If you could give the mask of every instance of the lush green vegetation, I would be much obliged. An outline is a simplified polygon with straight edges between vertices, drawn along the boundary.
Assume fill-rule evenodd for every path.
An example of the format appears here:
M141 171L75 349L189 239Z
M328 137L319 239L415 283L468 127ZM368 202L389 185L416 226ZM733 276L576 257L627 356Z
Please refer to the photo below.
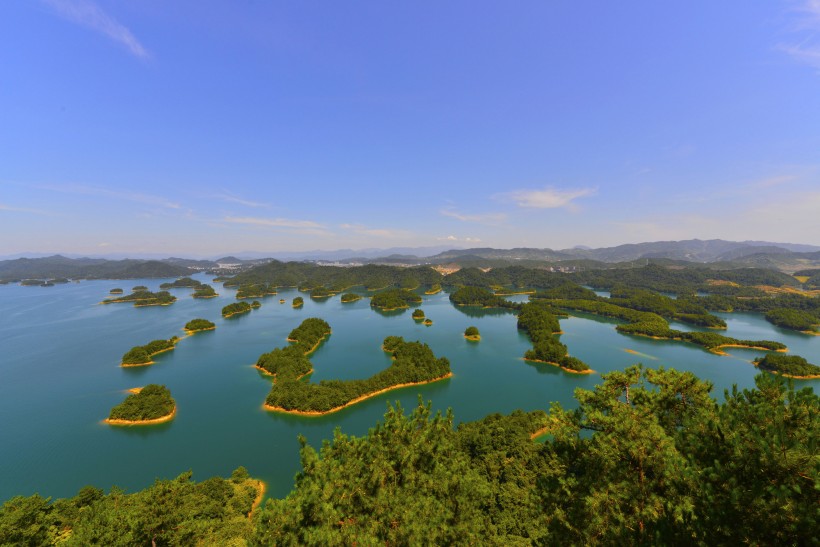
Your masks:
M795 378L808 377L820 377L820 366L809 363L805 358L795 355L786 355L769 353L762 358L755 359L754 363L763 370Z
M431 295L436 294L442 290L442 287L440 283L434 283L429 289L425 291L425 294Z
M152 363L152 356L166 351L173 350L179 338L175 336L168 340L157 339L142 346L135 346L123 355L122 360L122 365L125 366L147 365Z
M260 298L269 295L276 295L277 293L275 288L266 283L247 283L239 286L237 290L236 297L237 299L256 298Z
M420 309L415 309L412 313L412 318L415 320L423 320L425 317L425 313L422 309L418 308Z
M457 289L449 295L449 299L453 304L463 306L478 306L488 308L498 307L503 308L517 308L521 305L510 302L503 298L496 295L489 290L481 287L471 286L465 286Z
M310 292L310 297L316 299L327 298L333 295L335 293L323 286L313 288Z
M425 318L423 322L424 325L427 326L431 326L433 323L432 319L428 318Z
M75 498L53 501L37 496L12 498L0 508L0 545L149 545L292 545L459 544L522 545L810 545L817 542L820 465L815 451L820 438L820 399L809 387L796 392L792 383L766 373L756 376L756 388L728 392L717 401L711 395L711 385L686 372L638 367L603 375L603 383L592 390L576 389L577 408L569 411L554 403L549 413L516 411L508 416L493 414L476 422L456 424L453 414L433 414L429 405L419 404L408 417L399 406L389 408L384 419L361 438L337 432L318 452L300 437L302 469L289 496L269 500L252 521L247 519L256 491L244 468L236 471L230 481L212 479L196 484L187 473L172 481L158 481L144 491L127 495L116 489L107 495L92 487L84 487ZM550 433L543 445L532 441L533 434ZM384 345L401 346L398 337Z
M123 294L124 290L121 288L114 288L109 291L111 295L112 294Z
M253 532L253 523L248 517L258 492L259 482L248 477L247 471L241 467L234 471L230 479L214 477L198 483L193 482L189 471L172 480L159 480L144 490L129 495L116 487L108 494L91 486L83 487L75 497L53 501L35 494L29 497L18 496L6 502L0 509L0 545L31 546L61 545L72 546L104 545L113 547L142 545L243 545Z
M480 333L478 328L474 326L470 326L465 329L464 337L470 340L474 340L475 341L480 340Z
M376 294L371 299L370 306L386 310L405 308L421 303L422 300L420 296L408 289L392 288Z
M212 330L216 328L215 324L207 319L198 318L190 321L186 323L184 329L189 332L194 332L208 330Z
M129 295L116 298L103 300L104 304L116 303L133 302L136 307L162 305L169 305L176 301L176 297L171 295L168 291L161 291L154 293L146 290L144 291L135 291Z
M257 309L261 307L261 303L259 301L255 300L250 303L250 307L253 309Z
M363 298L362 297L362 296L358 294L354 293L345 293L341 295L341 302L344 303L350 303L355 302Z
M429 346L418 342L406 342L399 337L387 337L382 347L394 356L391 366L367 379L361 380L324 380L317 384L298 381L291 375L283 378L278 376L266 400L266 406L273 409L305 413L322 413L334 411L365 397L400 385L430 382L450 375L449 361L445 358L436 358Z
M212 298L218 296L214 288L210 285L206 284L203 284L196 288L192 296L195 298Z
M124 401L112 409L109 416L108 420L121 420L137 422L141 421L156 420L171 415L175 409L175 402L166 386L155 384L150 384L129 395Z
M295 297L292 302L292 306L295 308L302 307L304 303L303 297Z
M297 327L292 330L288 336L288 341L294 342L307 354L313 351L323 339L331 333L330 325L322 319L313 317L306 319Z
M776 308L766 312L765 317L769 322L781 327L795 330L816 332L818 323L820 325L820 317L806 311L784 308Z
M230 317L239 314L246 313L251 311L251 304L244 302L237 302L224 306L221 313L224 318Z
M147 287L142 285L138 285L138 286L133 287L132 291L136 292L137 291L145 291L149 289Z
M590 367L579 359L568 355L568 348L553 335L560 332L560 326L558 320L552 312L550 307L537 300L524 305L519 313L517 325L519 329L526 331L533 344L533 348L526 352L524 358L531 361L537 361L555 364L571 372L584 373L591 371Z
M165 282L160 285L160 289L181 288L196 288L201 287L202 283L189 277L184 277L171 282Z

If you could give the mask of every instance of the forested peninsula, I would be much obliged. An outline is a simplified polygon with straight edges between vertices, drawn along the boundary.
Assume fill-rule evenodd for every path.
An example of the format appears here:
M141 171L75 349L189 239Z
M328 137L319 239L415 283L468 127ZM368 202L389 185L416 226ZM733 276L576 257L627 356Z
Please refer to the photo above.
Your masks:
M144 366L154 364L152 357L157 354L172 350L174 349L176 344L179 340L178 336L174 336L167 340L160 339L152 341L145 345L141 346L135 346L123 355L121 362L122 367Z
M102 301L103 304L122 303L133 302L135 307L156 306L164 306L172 304L176 301L176 297L171 295L168 291L160 291L155 293L147 290L139 290L122 297L106 299Z

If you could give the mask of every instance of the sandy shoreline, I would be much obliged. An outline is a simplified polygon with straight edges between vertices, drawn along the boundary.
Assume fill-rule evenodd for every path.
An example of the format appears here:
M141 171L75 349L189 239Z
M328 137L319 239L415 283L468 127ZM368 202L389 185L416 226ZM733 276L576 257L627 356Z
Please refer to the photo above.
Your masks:
M126 426L143 425L150 425L162 423L170 421L175 417L177 411L177 407L175 404L171 413L162 417L148 420L128 420L107 418L102 422L111 425L122 425Z
M286 409L269 405L267 403L263 404L263 409L271 411L303 416L320 416L333 413L368 399L393 390L414 386L423 385L446 379L452 377L454 373L450 372L445 375L437 378L418 382L412 382L394 385L386 388L357 397L345 404L325 411L303 411Z
M257 480L257 487L258 493L253 503L250 511L247 516L250 520L254 512L261 504L263 500L267 487L266 483L261 480Z
M548 364L559 368L569 373L576 374L590 374L596 371L589 369L583 371L579 371L567 368L557 363L553 362L535 359L530 359L524 358L524 361L539 363Z
M477 342L481 340L481 336L479 335L464 335L464 338L469 341Z
M188 336L190 336L198 332L208 331L217 329L215 324L213 327L211 327L199 329L194 330L184 329Z

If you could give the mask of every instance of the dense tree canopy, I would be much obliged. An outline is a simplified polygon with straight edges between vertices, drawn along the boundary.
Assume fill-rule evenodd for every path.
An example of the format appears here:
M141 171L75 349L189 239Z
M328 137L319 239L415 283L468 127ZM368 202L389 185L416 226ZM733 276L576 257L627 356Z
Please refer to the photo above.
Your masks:
M249 312L252 310L251 305L247 302L237 302L224 306L221 313L223 317L227 318L236 315Z
M208 320L199 318L187 322L184 328L186 331L193 332L208 330L212 330L216 328L216 325L212 322Z
M134 291L132 294L116 298L103 300L104 304L129 302L133 302L136 307L162 305L169 305L176 301L176 297L171 295L168 291L160 291L156 293L144 290Z
M790 377L800 378L813 377L820 377L820 366L809 363L805 358L795 355L787 355L770 353L762 358L758 358L754 362L757 366L763 370Z
M138 392L129 394L123 402L111 409L109 420L122 420L135 422L160 419L173 413L175 408L175 402L166 386L155 384L150 384L142 388Z
M376 294L372 297L370 305L376 308L380 308L385 310L406 308L412 305L419 304L422 300L419 295L407 289L391 288Z
M173 350L179 338L175 336L167 340L160 339L154 340L143 346L135 346L123 355L121 363L124 366L147 365L152 363L152 356L166 351Z

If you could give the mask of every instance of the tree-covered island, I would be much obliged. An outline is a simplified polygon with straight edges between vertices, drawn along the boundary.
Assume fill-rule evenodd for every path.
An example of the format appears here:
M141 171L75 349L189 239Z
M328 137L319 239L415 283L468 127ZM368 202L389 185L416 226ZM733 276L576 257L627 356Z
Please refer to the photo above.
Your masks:
M457 306L473 306L487 308L499 308L518 309L522 305L511 302L495 294L486 288L474 286L463 286L452 292L449 296L450 301Z
M308 318L290 332L287 339L293 344L280 348L276 348L270 352L260 356L255 366L263 372L283 380L297 380L312 372L313 368L311 363L307 356L317 349L321 343L332 332L329 324L320 318Z
M578 374L586 374L594 372L584 361L569 355L567 347L554 336L561 332L559 322L549 306L537 301L525 304L519 313L517 324L518 328L527 332L533 344L533 348L527 351L524 356L525 360L550 364L557 366L568 372Z
M425 317L425 313L422 309L418 308L413 311L411 316L413 320L418 321L423 321Z
M250 312L252 308L248 302L235 302L227 305L223 307L221 313L224 318L228 318L237 315Z
M761 369L771 373L780 375L785 377L799 379L807 379L820 378L820 366L809 363L805 358L795 355L786 355L769 353L762 358L755 359L753 363Z
M188 334L192 334L201 331L214 330L217 326L212 322L208 320L200 318L196 318L186 323L184 329Z
M376 294L372 297L370 303L371 307L378 308L384 311L388 311L398 309L408 308L412 305L421 304L422 298L411 290L398 288L391 288Z
M470 326L465 329L464 338L470 341L476 341L476 342L481 340L481 336L478 328L474 326Z
M179 337L174 336L168 340L159 339L142 346L135 346L123 355L121 362L122 367L142 366L154 364L152 357L158 354L175 349L175 344L179 341Z
M215 290L211 285L206 284L202 284L193 291L192 298L200 298L204 299L217 297L218 295Z
M354 293L345 293L341 295L340 301L343 303L352 303L362 299L361 295Z
M298 297L293 298L292 303L292 307L295 308L299 308L303 306L304 305L304 301L303 297L300 296Z
M310 294L310 298L317 299L325 299L331 297L336 293L326 287L322 286L311 289Z
M113 288L108 292L111 294L123 294L124 292L125 291L121 288Z
M249 283L240 285L237 290L236 299L262 298L269 295L276 295L277 291L276 288L266 283Z
M185 277L177 279L173 282L167 282L160 284L160 289L183 288L196 288L201 287L202 283L189 277Z
M155 293L145 290L139 290L125 296L103 300L101 304L122 303L132 302L135 307L158 306L165 306L173 304L176 300L176 297L171 295L168 291L160 291Z
M145 425L165 422L173 419L176 412L176 404L169 391L164 385L150 384L144 387L136 389L120 404L112 408L109 416L104 422L113 425Z

